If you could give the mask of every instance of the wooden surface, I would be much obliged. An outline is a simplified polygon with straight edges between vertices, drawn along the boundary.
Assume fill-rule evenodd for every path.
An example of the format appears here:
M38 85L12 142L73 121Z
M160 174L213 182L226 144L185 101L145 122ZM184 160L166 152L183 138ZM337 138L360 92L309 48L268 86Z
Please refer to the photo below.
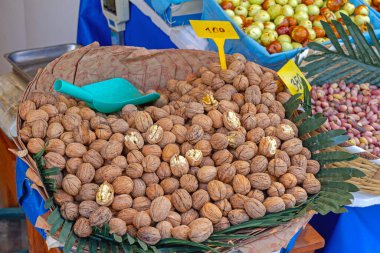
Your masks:
M304 230L302 230L296 241L295 245L291 253L311 253L318 249L320 249L324 247L325 243L324 238L310 225L308 223Z
M0 172L0 208L9 207L16 207L18 206L16 194L15 169L15 156L8 151L8 148L14 148L15 146L13 142L11 142L9 138L0 130L0 159L1 163Z

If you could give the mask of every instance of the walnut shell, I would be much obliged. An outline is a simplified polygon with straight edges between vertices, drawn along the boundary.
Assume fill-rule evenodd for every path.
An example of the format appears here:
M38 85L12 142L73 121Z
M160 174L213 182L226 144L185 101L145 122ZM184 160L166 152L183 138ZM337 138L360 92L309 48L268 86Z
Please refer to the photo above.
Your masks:
M251 161L251 173L260 173L266 171L268 167L268 159L264 156L260 155L256 155Z
M103 206L101 206L91 214L89 218L90 224L92 226L96 226L100 227L104 225L106 223L112 218L112 214L111 210L107 207Z
M174 228L175 227L182 225L181 224L181 215L176 212L172 211L170 211L166 219L165 220L170 222Z
M119 176L113 181L112 185L114 190L116 194L128 194L132 192L133 190L134 185L133 181L130 177L126 176Z
M128 150L138 150L142 148L144 144L144 140L142 136L139 132L135 131L129 131L125 137L124 145L125 145Z
M232 206L230 202L226 199L221 200L216 202L215 203L221 211L223 216L227 216L229 211L233 210L232 209Z
M63 203L68 202L73 202L73 197L64 191L60 189L58 189L53 195L55 201L59 206L63 205Z
M153 245L160 241L161 237L160 232L159 230L153 227L147 226L148 227L143 227L138 230L137 233L137 238L138 238L146 243L150 245Z
M279 124L277 128L276 129L275 133L276 137L283 141L286 141L291 139L294 138L295 134L295 133L292 127L286 124Z
M200 210L200 216L208 219L214 224L218 223L221 219L222 217L222 213L220 209L216 205L209 202L205 204L204 204L202 208Z
M114 165L106 165L96 170L94 179L95 183L101 183L105 181L112 183L117 177L122 175L123 170L119 167ZM131 176L127 174L127 176Z
M271 185L271 180L269 175L265 173L255 173L248 175L248 177L247 177L250 182L252 187L261 190L267 190Z
M77 219L79 215L78 209L78 205L72 202L66 202L61 206L60 210L62 217L67 220L71 220L72 221Z
M148 198L144 196L139 196L141 197L136 197L133 201L133 203L132 208L137 210L138 211L144 211L149 209L151 204L151 202Z
M317 180L313 174L309 173L307 173L305 178L303 182L303 187L309 195L310 194L314 194L318 193L321 189L321 183Z
M56 167L61 169L61 170L65 168L66 162L65 158L61 155L55 152L49 152L44 156L46 165L45 163L46 168L51 168Z
M95 168L89 163L82 163L79 167L76 173L76 175L80 180L83 184L86 183L91 183L95 175Z
M126 222L121 219L117 218L111 218L109 222L110 231L108 232L111 234L116 234L120 236L123 236L125 233L126 235L127 230L126 226Z
M32 153L32 154L36 154L41 151L44 147L45 146L45 142L40 138L31 138L28 143L27 146L28 151Z
M234 178L232 182L233 190L234 188L235 193L237 193L245 195L251 190L251 186L250 182L247 177L243 176L245 175L237 174Z
M110 141L105 145L104 145L100 152L100 153L103 158L107 160L111 160L122 154L123 148L123 144L117 141Z
M136 210L131 208L127 208L118 212L117 217L125 221L127 226L133 224L133 222L134 216L139 212Z
M285 204L286 209L295 207L296 201L295 197L291 194L285 194L280 197L283 199L283 200Z
M225 198L227 193L227 191L224 183L220 181L216 180L213 180L208 183L207 188L210 198L215 201L221 200Z
M186 240L188 239L188 235L190 231L190 228L188 226L184 225L180 225L180 226L175 227L171 229L171 233L174 238L179 239Z
M264 205L258 200L253 198L249 198L244 204L244 208L249 217L253 219L262 217L265 215L266 211L266 209Z
M113 200L112 204L112 208L117 211L124 210L122 209L130 208L132 205L133 201L130 195L128 194L122 194L120 195L116 195Z
M233 209L235 210L231 210L228 214L228 219L232 225L235 225L240 224L249 220L249 216L248 215L245 211L246 210L240 209Z
M211 221L205 218L198 218L191 222L189 225L190 230L188 235L190 240L196 242L202 242L208 239L213 232L213 225Z
M77 176L69 174L63 178L62 185L63 190L67 193L73 196L79 195L78 194L81 187L81 182Z
M87 237L91 235L92 233L92 227L88 218L80 217L75 223L73 227L73 230L75 234L79 237Z
M283 184L278 182L273 182L269 189L267 190L267 194L271 197L281 197L285 192L285 188Z
M180 155L174 155L170 160L170 168L173 175L177 177L180 177L188 172L189 168L189 166L188 162L186 158Z
M197 173L197 177L199 181L199 182L206 183L207 183L216 178L217 174L217 170L216 167L212 166L204 166L200 168Z
M83 156L86 153L87 149L83 144L79 143L69 143L66 147L65 153L68 157L73 158L79 158Z
M299 184L303 182L306 176L306 168L304 168L296 166L290 166L289 169L289 173L293 174L297 179L297 184Z
M296 200L296 203L297 205L302 203L306 201L307 199L307 192L302 188L298 186L296 186L290 189L287 189L286 192L288 194L290 194L294 196Z
M269 197L264 200L263 204L265 207L267 212L270 213L274 213L279 212L285 210L285 203L283 199L279 197Z
M303 145L302 147L302 142L300 139L296 138L292 138L292 139L285 141L281 146L281 150L285 151L289 156L292 156L298 154L302 151Z
M275 176L275 177L279 177L286 173L287 171L287 167L286 163L282 160L277 158L275 158L271 160L268 165L268 170L269 174Z
M172 194L175 190L179 188L179 182L176 178L170 177L168 178L166 178L160 182L160 185L163 189L165 194Z
M172 206L170 200L163 196L159 197L158 197L152 201L149 212L151 217L154 222L157 222L162 221L166 219Z
M173 228L172 224L168 221L161 221L157 223L156 227L159 231L162 239L164 239L172 237L171 233L171 229Z
M294 175L290 173L286 173L279 178L279 182L283 184L286 189L289 189L295 187L297 184L297 179Z
M173 156L174 157L176 155L178 156L180 154L180 150L178 145L176 144L169 144L165 146L162 152L162 159L167 162L169 162Z
M154 200L156 198L164 195L164 191L162 187L157 183L150 184L146 189L146 195L150 200Z
M181 214L181 225L188 225L194 220L200 217L199 216L199 215L197 211L193 209L192 209L188 210L188 211Z
M94 212L98 207L99 209L99 205L94 201L89 200L85 200L85 201L80 202L78 210L80 215L86 218L90 218L89 217L93 211Z
M230 202L233 208L236 209L244 209L244 204L248 197L241 194L235 194L230 197Z
M210 201L210 197L207 191L202 189L200 189L198 190L192 194L192 207L197 210L200 210L203 206L205 204Z
M255 190L250 191L247 195L247 197L256 199L261 202L263 202L265 197L264 193L263 192L263 191L255 189Z
M96 193L99 187L99 185L92 183L87 183L89 184L85 184L80 188L78 196L75 198L77 198L82 201L85 200L95 200L96 198Z
M246 138L249 141L251 141L257 144L258 144L265 135L265 133L263 129L257 127L249 131L248 132Z
M152 222L151 217L150 217L148 212L144 211L139 211L141 212L136 213L133 219L133 225L138 229L142 227L145 227L151 225Z
M63 126L66 131L72 131L81 124L82 119L81 116L75 113L71 113L69 114L65 114L63 117L61 122Z
M192 199L190 195L186 190L182 189L178 189L174 191L171 197L171 202L175 209L182 213L188 211L192 206Z
M195 192L198 188L198 181L196 177L190 174L184 174L180 179L180 187L184 189L190 193Z
M238 161L234 161L232 164L236 169L236 173L241 175L246 176L250 173L250 164L246 161L236 160Z
M315 175L316 174L318 173L320 169L320 165L318 161L314 160L307 160L307 166L306 171L307 173L311 173Z
M20 103L19 106L19 110L18 110L20 118L23 120L26 120L26 116L30 111L35 110L36 110L36 106L34 102L30 100L26 100L26 101Z
M230 227L230 223L228 219L229 218L223 217L222 217L221 221L215 224L214 224L213 228L214 232L216 232L221 231Z
M138 111L135 116L135 125L136 129L143 133L147 131L149 127L153 125L153 121L149 113L142 111Z
M105 181L104 183L100 185L96 193L96 202L100 205L104 206L108 206L111 205L114 199L114 191L112 185Z

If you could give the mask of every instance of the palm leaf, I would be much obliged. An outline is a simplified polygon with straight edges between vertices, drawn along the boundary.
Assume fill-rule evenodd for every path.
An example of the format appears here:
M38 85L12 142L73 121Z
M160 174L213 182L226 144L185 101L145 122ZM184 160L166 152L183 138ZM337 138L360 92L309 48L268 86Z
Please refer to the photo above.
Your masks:
M342 24L336 21L332 21L332 25L335 27L340 39L335 35L332 28L329 24L322 22L322 25L335 50L331 50L320 44L312 42L308 44L308 47L316 52L316 54L307 56L303 61L298 61L299 66L305 61L305 65L300 67L307 77L312 79L313 84L317 85L321 85L328 81L333 82L344 80L355 83L359 82L367 82L380 87L380 79L377 73L380 71L380 45L371 25L367 24L370 40L367 41L357 25L347 16L342 13L342 18L349 34L345 31Z

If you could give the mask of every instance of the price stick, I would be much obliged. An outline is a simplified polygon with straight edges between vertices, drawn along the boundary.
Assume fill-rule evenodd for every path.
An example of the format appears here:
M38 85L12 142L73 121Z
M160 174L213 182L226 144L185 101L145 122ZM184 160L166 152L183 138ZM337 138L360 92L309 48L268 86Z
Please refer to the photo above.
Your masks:
M214 21L194 20L190 20L190 23L198 37L204 38L208 38L213 39L218 48L219 55L221 67L221 69L227 69L226 60L224 49L224 44L226 39L239 39L239 37L231 23L228 21Z
M292 60L289 60L278 72L278 74L287 87L291 93L293 95L299 93L303 94L303 91L302 79L304 79L309 89L310 90L311 90L311 86L298 67Z

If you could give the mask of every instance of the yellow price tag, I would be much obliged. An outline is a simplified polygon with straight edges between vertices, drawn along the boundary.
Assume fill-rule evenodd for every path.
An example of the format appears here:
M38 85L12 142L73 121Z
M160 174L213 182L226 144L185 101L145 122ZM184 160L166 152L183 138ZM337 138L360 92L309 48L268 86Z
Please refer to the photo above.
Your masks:
M194 20L190 20L190 23L198 37L204 38L208 38L213 39L218 48L219 56L222 69L227 69L224 47L225 39L239 39L239 37L231 23L228 21L214 21Z
M278 74L289 90L293 95L299 93L303 94L303 90L302 79L304 79L309 89L310 90L311 90L311 86L298 67L292 60L289 60L278 72Z

